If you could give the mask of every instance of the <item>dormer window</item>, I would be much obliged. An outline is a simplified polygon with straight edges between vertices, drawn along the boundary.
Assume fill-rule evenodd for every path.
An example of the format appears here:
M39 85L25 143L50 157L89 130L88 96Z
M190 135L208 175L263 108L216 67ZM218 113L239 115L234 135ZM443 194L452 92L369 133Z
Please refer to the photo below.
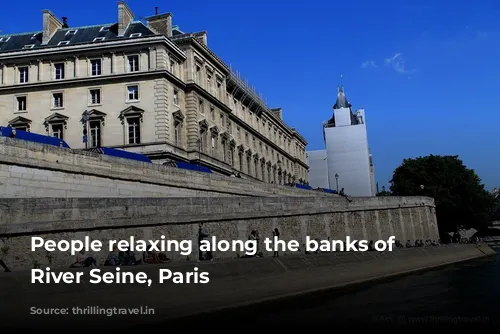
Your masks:
M5 42L9 41L10 37L11 36L7 37L0 37L0 42Z
M37 33L33 34L34 35L30 38L33 40L34 39L36 39L36 38L38 34L39 33Z
M33 44L28 44L30 45L26 45L22 48L25 49L33 49L35 45Z
M106 27L101 27L100 32L108 32L110 28L109 26L104 26Z
M69 41L62 41L57 44L59 45L68 45L69 43Z
M70 35L75 35L78 30L68 30L65 35L67 36Z
M128 37L132 38L141 37L142 35L142 33L133 33Z
M95 42L104 41L105 39L105 37L96 37L98 38L94 38L93 42Z

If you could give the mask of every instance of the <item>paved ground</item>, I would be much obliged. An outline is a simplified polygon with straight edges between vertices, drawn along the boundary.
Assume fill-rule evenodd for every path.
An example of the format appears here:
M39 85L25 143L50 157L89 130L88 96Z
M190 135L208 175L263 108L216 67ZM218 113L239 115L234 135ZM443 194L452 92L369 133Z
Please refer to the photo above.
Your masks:
M66 327L66 323L104 326L109 325L116 329L123 326L153 324L175 318L191 315L205 311L237 306L304 293L337 287L373 279L377 279L453 262L475 258L482 253L472 245L461 247L434 247L427 256L421 251L405 251L378 256L378 259L363 255L361 260L356 254L351 253L344 258L327 255L292 257L278 259L247 259L222 263L170 265L171 269L187 270L195 265L199 265L201 270L213 271L214 277L209 284L156 284L149 287L141 285L117 284L91 284L51 285L30 284L28 272L6 274L0 275L0 307L5 320L1 326L17 325L18 328L27 326L39 328L57 326ZM71 308L77 306L83 308L90 306L96 306L102 308L145 308L154 309L154 315L111 316L99 315L30 316L30 307L49 308ZM139 269L149 272L152 278L161 266L146 266ZM240 275L227 275L235 265L240 269Z

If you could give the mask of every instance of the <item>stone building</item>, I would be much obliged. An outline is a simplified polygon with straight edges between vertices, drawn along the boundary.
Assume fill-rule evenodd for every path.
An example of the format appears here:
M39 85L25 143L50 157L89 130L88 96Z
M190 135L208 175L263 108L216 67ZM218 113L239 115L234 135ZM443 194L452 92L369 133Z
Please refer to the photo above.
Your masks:
M147 155L154 161L160 163L173 160L202 164L222 174L240 173L246 177L274 183L307 182L308 174L305 151L307 141L294 129L283 122L281 108L272 109L208 47L206 32L185 33L172 24L172 14L159 14L146 18L146 23L135 21L133 13L124 2L118 2L118 23L79 27L69 27L67 18L58 19L50 10L43 10L43 31L0 36L0 125L62 138L73 148L95 147L99 146L120 148Z

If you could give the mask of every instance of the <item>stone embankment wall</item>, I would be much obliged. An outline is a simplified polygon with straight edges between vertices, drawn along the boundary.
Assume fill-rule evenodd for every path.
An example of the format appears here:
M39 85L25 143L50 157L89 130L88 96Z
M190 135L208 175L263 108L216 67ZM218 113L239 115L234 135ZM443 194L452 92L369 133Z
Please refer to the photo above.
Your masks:
M154 282L152 286L142 285L104 284L30 284L30 271L0 274L0 304L4 321L2 323L3 328L19 325L26 326L27 316L31 326L39 329L46 326L51 328L83 325L87 326L96 324L101 328L109 326L116 330L123 327L161 323L165 320L220 309L246 305L335 288L441 266L494 255L495 251L484 245L477 246L468 244L419 248L399 249L392 252L338 253L330 254L244 259L203 263L185 263L161 265L146 265L121 269L136 272L145 272ZM155 311L154 315L120 317L118 322L115 317L97 316L29 316L28 311L35 305L40 308L56 308L97 306L103 308L124 308L146 306ZM195 266L202 272L209 272L209 284L174 284L170 282L157 283L159 268L181 273L192 272ZM115 272L115 268L103 267L104 271ZM179 324L188 325L191 320L182 320Z
M133 236L138 239L159 239L163 234L167 239L192 240L195 250L191 256L184 256L176 252L167 253L168 257L176 261L196 260L198 223L203 222L210 235L227 240L247 240L251 231L255 229L259 231L261 238L272 237L272 230L277 227L280 231L282 241L297 240L303 244L307 235L311 238L345 240L346 236L356 239L376 240L381 239L387 240L391 235L402 242L406 240L427 239L438 240L438 232L433 199L424 197L388 197L354 198L351 203L342 198L312 197L308 198L286 197L213 197L199 198L28 198L24 199L0 198L0 246L2 259L15 270L32 268L36 266L67 267L75 260L68 253L48 253L44 251L30 252L31 235L42 235L49 240L82 239L87 235L94 239L105 241L112 239L127 239ZM216 252L216 259L234 258L245 254L233 252ZM106 250L94 255L99 263L103 263L109 254Z
M9 138L0 137L0 197L154 197L237 196L289 196L312 197L339 197L335 195L313 191L218 175L189 171L157 164L145 163L87 152L75 152L71 150Z

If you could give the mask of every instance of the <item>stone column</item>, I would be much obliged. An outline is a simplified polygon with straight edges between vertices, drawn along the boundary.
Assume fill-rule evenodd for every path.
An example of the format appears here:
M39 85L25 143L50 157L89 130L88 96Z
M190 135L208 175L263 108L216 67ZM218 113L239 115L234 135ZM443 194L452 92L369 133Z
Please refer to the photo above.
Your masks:
M42 81L43 65L42 61L39 59L37 59L37 81Z
M4 77L6 73L6 68L4 64L2 63L0 63L0 85L4 85L5 82L5 78Z
M74 77L77 78L79 75L79 69L78 71L79 64L79 60L77 56L74 56L73 64L74 68L73 66Z
M116 72L116 56L114 52L111 52L111 74L115 74Z
M155 69L154 58L154 48L150 47L148 49L149 53L148 54L148 68L149 70L153 70Z

